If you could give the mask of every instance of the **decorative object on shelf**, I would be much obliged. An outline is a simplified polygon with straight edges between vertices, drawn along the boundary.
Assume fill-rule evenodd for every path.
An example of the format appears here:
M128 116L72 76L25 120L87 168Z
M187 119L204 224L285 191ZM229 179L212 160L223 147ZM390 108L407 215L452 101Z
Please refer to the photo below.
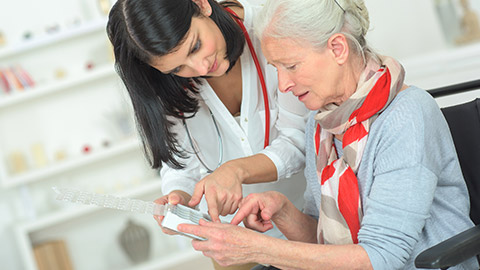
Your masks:
M24 87L19 79L15 74L11 68L6 68L8 69L3 69L2 71L6 78L7 82L13 90L14 89L19 90L23 90Z
M17 151L12 151L7 157L7 163L11 174L17 174L25 172L28 170L28 166L24 153L19 150L15 150Z
M25 33L24 31L23 38L25 40L29 40L33 37L33 33L30 31L26 31Z
M7 79L6 75L2 69L0 69L0 88L3 92L9 94L11 90L11 86Z
M102 147L107 148L111 145L110 141L107 140L103 140L102 143Z
M112 136L110 137L122 139L130 137L134 134L135 130L134 128L133 119L131 115L128 111L123 108L116 108L106 113L103 121L107 122L108 126L112 132Z
M461 45L478 41L480 41L480 25L478 15L480 12L479 5L477 0L476 5L470 5L470 0L434 0L436 13L438 18L446 41L448 45L453 46Z
M44 147L42 143L36 143L31 146L31 150L33 159L34 166L37 168L41 168L46 166L48 163L47 157L45 152Z
M75 18L70 20L66 22L66 28L69 29L78 27L81 23L81 19L78 17Z
M62 68L59 68L55 70L55 78L59 79L63 79L66 75L66 71Z
M45 30L46 30L46 33L51 34L58 32L59 32L60 28L59 24L54 24L47 26Z
M66 151L63 149L59 149L55 152L54 157L55 161L61 161L66 159L67 155Z
M480 41L480 28L479 19L476 13L470 6L469 0L459 0L463 15L461 18L460 23L461 35L454 41L459 45L463 44L472 43L470 42Z
M32 88L36 85L29 73L24 70L20 65L17 65L9 68L0 69L0 86L3 90L3 91L8 93L12 90L18 90L20 91L28 88Z
M454 45L456 37L459 35L460 31L459 21L454 1L457 0L434 0L436 13L440 23L446 42L450 45Z
M87 154L91 152L92 150L91 146L89 145L84 145L82 148L82 153Z
M134 263L139 263L148 260L150 253L150 236L148 230L142 226L136 223L129 219L127 225L119 235L118 240L123 250L127 255L130 260Z
M21 65L18 64L11 68L11 69L14 74L18 79L24 88L32 88L35 86L35 82L32 77Z
M57 240L53 241L50 241L35 245L34 244L33 251L37 264L38 270L47 270L56 269L69 270L73 270L72 264L69 256L65 241L61 240Z
M85 65L86 70L90 71L94 69L95 65L93 61L88 61Z
M109 0L98 0L98 2L100 9L102 13L102 14L107 15L108 15L109 12L111 8L111 5Z

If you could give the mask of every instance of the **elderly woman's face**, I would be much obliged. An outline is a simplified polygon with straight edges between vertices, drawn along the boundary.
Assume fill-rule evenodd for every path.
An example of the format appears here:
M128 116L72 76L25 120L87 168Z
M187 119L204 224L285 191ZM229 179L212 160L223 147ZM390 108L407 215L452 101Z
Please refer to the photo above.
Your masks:
M317 50L310 46L303 46L291 39L266 37L262 41L262 50L268 62L276 67L278 76L279 90L284 93L291 91L310 110L317 110L329 103L340 102L344 93L337 84L339 75L338 66L335 62L331 51L327 49L321 51Z

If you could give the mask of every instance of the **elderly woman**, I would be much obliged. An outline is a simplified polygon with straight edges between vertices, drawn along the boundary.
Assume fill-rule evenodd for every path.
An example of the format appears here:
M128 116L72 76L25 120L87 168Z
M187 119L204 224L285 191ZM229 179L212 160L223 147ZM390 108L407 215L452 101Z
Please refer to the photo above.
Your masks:
M366 45L365 35L369 27L368 12L362 0L269 0L266 4L255 25L267 60L277 68L280 92L292 92L309 109L315 112L307 123L306 134L307 190L305 194L306 204L303 213L296 209L283 194L272 192L250 195L244 199L232 223L237 224L243 220L247 227L260 231L270 230L274 222L289 240L275 239L232 224L201 222L200 226L183 224L178 227L181 231L205 237L207 241L193 241L194 248L226 265L253 261L288 269L412 269L414 259L422 250L474 225L468 216L469 208L468 195L447 124L434 100L424 90L404 84L404 69L394 58L379 55ZM457 269L474 269L478 264L472 258Z

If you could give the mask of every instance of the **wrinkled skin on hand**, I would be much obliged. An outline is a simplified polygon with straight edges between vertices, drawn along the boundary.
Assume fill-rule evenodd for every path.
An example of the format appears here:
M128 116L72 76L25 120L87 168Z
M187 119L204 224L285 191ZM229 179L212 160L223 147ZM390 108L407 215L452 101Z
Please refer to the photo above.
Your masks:
M255 256L259 253L257 242L262 240L258 237L263 237L262 235L246 228L230 224L211 222L201 220L199 225L182 224L178 226L179 231L197 235L206 238L206 241L193 240L192 245L195 250L200 251L206 256L211 258L218 262L221 266L225 266L249 263L255 260Z
M282 210L286 199L284 195L278 192L270 191L269 192L259 193L254 193L249 195L242 200L239 210L230 223L237 225L243 221L245 226L248 228L256 230L260 232L265 232L273 228L273 223L272 219Z
M178 226L179 231L196 235L208 239L205 241L192 240L192 245L195 250L201 251L204 255L217 261L220 265L225 266L261 261L262 247L261 243L266 244L272 237L260 234L252 230L243 227L237 226L243 220L246 226L261 232L267 231L273 228L272 218L276 217L281 211L286 199L284 195L278 192L264 192L266 193L251 194L242 200L240 207L230 224L211 222L201 220L199 225L182 224Z

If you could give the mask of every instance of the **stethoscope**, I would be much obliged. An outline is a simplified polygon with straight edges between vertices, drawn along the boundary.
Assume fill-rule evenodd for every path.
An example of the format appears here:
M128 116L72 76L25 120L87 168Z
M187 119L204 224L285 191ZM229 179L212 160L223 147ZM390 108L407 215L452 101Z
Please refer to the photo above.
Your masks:
M256 68L259 79L261 84L264 101L265 111L265 131L264 148L269 145L270 125L270 114L268 96L264 77L257 56L250 38L248 33L242 21L238 17L234 11L227 7L224 9L233 15L233 17L242 30L246 40ZM193 140L190 133L187 125L185 119L181 119L186 130L187 135L190 144L196 156L202 165L207 171L207 173L211 173L221 165L223 160L223 143L221 135L215 118L211 110L209 109L210 114L215 127L218 139L219 157L218 163L213 170L209 168L206 164L200 157L197 150L194 146Z
M183 125L185 127L187 136L189 140L189 142L197 158L203 166L207 171L207 173L211 173L222 164L223 156L223 143L221 135L215 118L213 114L210 109L208 109L213 121L217 135L218 140L219 158L218 164L216 166L213 170L209 168L206 164L200 157L198 154L198 152L194 146L193 140L190 133L187 125L185 119L182 119Z

